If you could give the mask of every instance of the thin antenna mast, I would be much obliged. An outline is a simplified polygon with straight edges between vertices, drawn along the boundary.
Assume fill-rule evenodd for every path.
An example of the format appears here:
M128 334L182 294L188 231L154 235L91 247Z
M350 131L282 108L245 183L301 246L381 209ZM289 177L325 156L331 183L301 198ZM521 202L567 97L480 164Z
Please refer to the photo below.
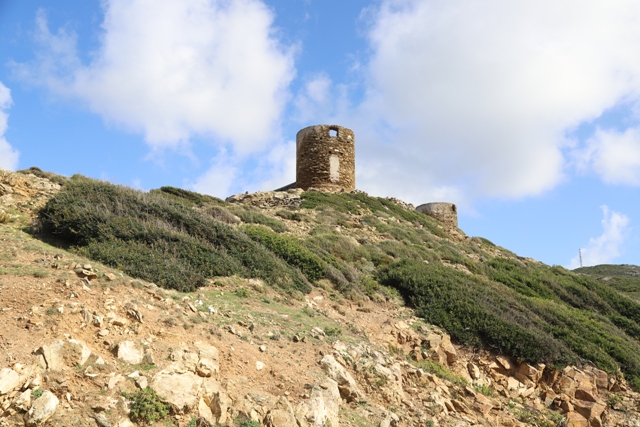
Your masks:
M579 247L579 251L580 267L582 268L583 266L583 262L581 249Z

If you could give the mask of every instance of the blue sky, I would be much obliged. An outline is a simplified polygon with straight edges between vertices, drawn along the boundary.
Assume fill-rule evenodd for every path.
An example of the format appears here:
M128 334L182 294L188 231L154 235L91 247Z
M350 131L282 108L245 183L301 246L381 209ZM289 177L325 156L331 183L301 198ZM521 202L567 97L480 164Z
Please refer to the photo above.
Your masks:
M555 0L484 0L384 0L370 1L298 0L0 0L0 167L13 170L35 166L64 175L81 174L147 190L167 184L223 197L240 192L278 188L295 180L295 133L311 124L339 124L355 130L358 188L378 196L394 196L417 205L434 200L458 203L460 227L470 236L483 236L523 256L575 268L580 247L586 265L613 263L640 264L640 202L640 5L637 1Z

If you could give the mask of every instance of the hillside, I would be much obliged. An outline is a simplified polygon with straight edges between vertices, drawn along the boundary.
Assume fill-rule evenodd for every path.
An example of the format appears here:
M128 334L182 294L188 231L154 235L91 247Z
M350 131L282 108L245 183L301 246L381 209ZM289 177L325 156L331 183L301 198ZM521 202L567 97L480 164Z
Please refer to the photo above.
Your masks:
M598 265L598 266L578 268L572 271L603 283L640 302L640 266L630 265Z
M0 372L1 425L38 425L44 417L50 425L128 425L150 422L156 425L314 426L513 425L639 425L638 409L640 380L640 304L604 281L520 257L483 239L446 227L397 200L370 197L361 192L333 194L298 190L232 196L226 201L167 186L145 193L79 176L64 178L34 169L14 174L0 171L0 289L0 326L5 367Z

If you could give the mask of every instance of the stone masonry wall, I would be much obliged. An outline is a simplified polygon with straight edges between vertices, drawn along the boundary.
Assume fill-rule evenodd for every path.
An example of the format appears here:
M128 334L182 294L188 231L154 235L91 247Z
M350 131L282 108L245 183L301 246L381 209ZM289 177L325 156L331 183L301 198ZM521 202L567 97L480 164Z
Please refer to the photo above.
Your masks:
M355 191L355 140L353 131L344 127L333 125L315 125L303 129L298 132L296 139L296 187L305 190L312 188L325 191Z
M457 207L454 203L438 202L424 204L417 207L416 211L429 215L450 226L458 227Z

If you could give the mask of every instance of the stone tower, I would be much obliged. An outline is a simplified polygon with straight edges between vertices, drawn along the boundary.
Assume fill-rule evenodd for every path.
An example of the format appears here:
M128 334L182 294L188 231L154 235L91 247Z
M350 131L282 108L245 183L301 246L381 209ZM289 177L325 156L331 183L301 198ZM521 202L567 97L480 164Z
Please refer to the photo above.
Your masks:
M454 203L438 202L431 203L427 203L416 207L416 211L426 214L450 226L458 227L457 207Z
M355 190L355 138L352 130L336 125L315 125L303 129L298 132L296 138L296 187L306 190L312 188L327 191L345 191L349 192Z

